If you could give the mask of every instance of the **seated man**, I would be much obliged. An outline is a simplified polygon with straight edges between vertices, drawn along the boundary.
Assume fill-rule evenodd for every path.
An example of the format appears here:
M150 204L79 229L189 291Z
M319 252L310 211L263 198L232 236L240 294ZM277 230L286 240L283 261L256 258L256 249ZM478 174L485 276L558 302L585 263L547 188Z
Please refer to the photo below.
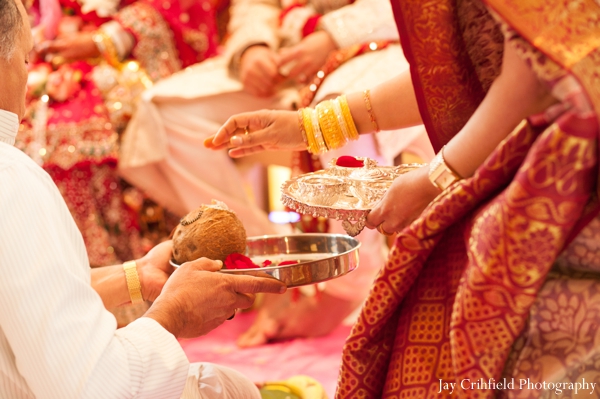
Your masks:
M185 264L172 274L167 262L171 254L171 242L162 244L136 263L128 263L125 273L119 265L91 270L82 238L58 190L48 175L26 155L12 146L24 111L28 56L32 46L30 26L21 0L0 0L0 73L3 77L0 90L0 204L3 214L0 221L0 398L179 398L185 388L186 397L219 398L260 398L258 390L249 380L232 370L204 363L191 367L176 338L194 337L209 331L235 313L235 309L251 307L256 292L282 292L286 288L276 280L210 273L222 267L219 262L203 259ZM104 307L126 303L130 300L150 299L155 302L144 317L117 331L115 319Z

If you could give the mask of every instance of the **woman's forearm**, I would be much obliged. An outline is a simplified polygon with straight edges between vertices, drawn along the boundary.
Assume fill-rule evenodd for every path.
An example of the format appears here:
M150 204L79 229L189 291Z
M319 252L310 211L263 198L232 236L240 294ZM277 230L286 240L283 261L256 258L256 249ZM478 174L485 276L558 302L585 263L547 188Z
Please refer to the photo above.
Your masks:
M380 130L393 130L415 126L422 123L409 71L407 71L371 89L370 94L371 106L378 126ZM370 133L374 132L374 127L372 123L366 107L363 93L352 93L347 96L348 102L353 119L360 134Z
M557 101L550 93L546 85L541 82L527 64L516 52L511 45L505 45L505 49L501 73L492 85L485 98L464 127L447 145L444 151L444 158L451 167L463 177L470 177L505 137L525 118L541 112Z

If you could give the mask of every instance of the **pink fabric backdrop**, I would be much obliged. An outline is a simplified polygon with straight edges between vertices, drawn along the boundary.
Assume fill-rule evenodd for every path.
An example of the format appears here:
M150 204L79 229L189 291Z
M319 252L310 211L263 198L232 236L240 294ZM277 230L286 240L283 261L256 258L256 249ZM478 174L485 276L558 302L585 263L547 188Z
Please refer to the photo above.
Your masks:
M333 398L335 390L341 358L342 347L350 331L351 326L340 326L330 334L324 337L303 339L297 339L273 343L254 348L241 349L236 346L235 342L237 337L250 326L255 316L255 312L238 314L234 319L225 323L204 337L180 341L185 352L191 362L212 362L227 366L240 371L253 381L258 382L270 381L289 378L294 375L302 374L310 376L322 383L329 397Z

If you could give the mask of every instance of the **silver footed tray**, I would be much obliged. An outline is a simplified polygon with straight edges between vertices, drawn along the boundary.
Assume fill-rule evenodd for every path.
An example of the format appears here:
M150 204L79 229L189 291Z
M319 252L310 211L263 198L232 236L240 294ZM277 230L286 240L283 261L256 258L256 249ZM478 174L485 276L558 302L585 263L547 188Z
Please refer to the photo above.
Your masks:
M315 172L300 175L285 182L282 186L282 203L297 213L340 220L345 231L353 237L359 234L364 228L367 216L370 211L383 197L395 179L400 175L423 166L422 164L405 164L393 167L389 166L378 166L375 160L368 158L341 157L331 160L328 168Z
M219 272L237 275L249 275L275 278L283 282L290 288L319 283L340 277L352 271L358 267L359 261L358 251L361 244L355 239L344 235L334 234L293 234L295 235L264 236L248 237L247 242L247 247L245 255L256 265L252 268L223 269ZM172 259L170 264L175 267L179 267ZM257 265L266 265L261 267Z

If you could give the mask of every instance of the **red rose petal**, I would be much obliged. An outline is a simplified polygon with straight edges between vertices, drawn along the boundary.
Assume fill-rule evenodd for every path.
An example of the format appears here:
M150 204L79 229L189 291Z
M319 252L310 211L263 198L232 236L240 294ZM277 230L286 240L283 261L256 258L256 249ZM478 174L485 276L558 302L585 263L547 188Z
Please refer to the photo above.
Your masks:
M284 261L279 263L278 266L283 266L288 265L297 264L300 262L292 260L287 260L289 261Z
M246 256L242 254L236 253L232 253L225 259L224 266L227 269L246 269L259 268L259 266L253 263L251 259Z
M265 260L262 264L263 267L267 267L271 265L273 263L269 260Z
M364 165L364 161L351 156L341 156L336 160L336 164L337 166L346 167L363 167Z

